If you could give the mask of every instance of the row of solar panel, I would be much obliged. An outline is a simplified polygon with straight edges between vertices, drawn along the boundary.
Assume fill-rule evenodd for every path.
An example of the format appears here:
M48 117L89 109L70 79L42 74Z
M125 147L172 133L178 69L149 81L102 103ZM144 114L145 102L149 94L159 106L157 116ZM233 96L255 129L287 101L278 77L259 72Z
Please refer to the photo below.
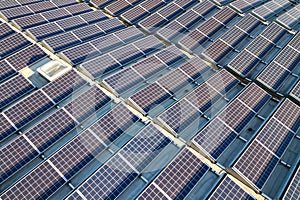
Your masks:
M70 17L70 18L63 19L53 22L48 23L46 24L31 28L26 31L31 37L37 41L38 41L69 31L77 29L81 27L87 26L94 23L100 22L109 18L100 11L93 11L86 13L82 14Z
M42 43L49 49L54 53L58 52L76 45L78 45L88 41L110 33L112 34L110 36L106 36L106 38L115 36L115 39L119 41L116 43L123 43L121 42L127 43L132 40L139 39L145 35L135 27L130 27L126 29L113 33L118 30L127 27L118 20L119 19L113 18L115 19L110 19L94 24L81 28L77 29L73 31L61 34L60 35L45 39ZM104 48L102 45L99 45L99 41L103 41L104 36L89 43L98 48L100 46ZM116 42L111 41L112 43L111 45ZM81 47L76 46L77 49ZM118 38L123 38L121 39Z
M293 35L284 28L278 24L273 22L243 50L228 64L229 69L230 68L243 77L256 76L258 72L254 70L260 63L268 63L274 56L270 52L278 51L282 48L281 45L284 46L291 38ZM257 73L255 75L250 73Z
M9 1L1 1L0 4L0 10L7 9L15 7L18 7L24 5L40 2L45 1L43 0L11 0ZM62 0L65 1L69 1L67 0Z
M21 49L26 47L30 45L32 43L26 39L21 33L14 33L14 34L1 40L0 41L0 59L2 59L20 50Z
M140 58L155 51L160 50L165 45L159 41L156 37L152 36L148 36L132 43L126 45L116 50L112 51L108 53L95 58L80 65L80 69L86 74L93 79L98 79L104 75L114 70L119 69L123 66Z
M219 10L219 7L218 7L209 1L204 1L197 4L185 13L177 18L177 19L171 22L158 31L157 32L158 35L164 39L170 42L174 42L181 38L187 33L193 29L193 27L199 26L202 23L207 20L208 16L210 16L214 13Z
M115 16L119 15L125 11L133 7L142 2L142 0L132 0L128 1L124 0L118 0L109 5L104 8L104 10L110 14L110 15Z
M11 28L10 27L10 26L5 23L1 23L0 26L0 38L3 39L15 33L15 31Z
M280 160L283 159L284 160L283 156L286 151L291 143L293 139L295 134L298 130L300 125L300 110L298 106L289 100L287 98L276 111L274 114L261 130L243 153L233 165L233 169L244 177L257 188L261 190L269 179L272 174L274 170L278 165Z
M157 30L162 26L174 19L183 13L189 8L199 2L195 0L184 0L186 1L180 0L175 0L175 1L169 4L148 17L144 19L138 23L141 28L150 33L154 32Z
M88 3L95 7L102 8L103 8L108 5L117 0L89 0L89 1Z
M297 199L299 197L300 191L300 183L299 185L300 179L300 168L299 165L295 174L291 179L291 181L288 186L286 191L283 197L283 199Z
M300 5L298 5L293 8L289 10L283 14L281 15L277 18L277 22L281 23L284 26L289 29L293 29L294 28L299 24L300 24Z
M241 13L244 13L249 11L250 10L255 8L268 1L269 0L237 0L230 3L230 5L231 7Z
M212 41L212 37L216 36L222 30L227 27L228 24L232 21L240 17L235 11L228 7L223 7L220 11L216 13L214 16L203 23L193 31L191 32L179 41L179 43L182 47L191 52L200 48L208 41Z
M2 168L1 181L2 182L24 167L40 154L46 150L76 127L80 123L92 116L100 109L109 103L110 98L97 87L94 86L64 106L60 109L41 121L28 131L27 131L21 136L9 143L3 148L1 150L1 157L6 161ZM27 145L29 147L22 148Z
M55 80L47 84L43 87L27 97L18 102L1 113L0 117L1 119L1 124L3 124L3 128L0 133L1 137L0 136L1 140L9 136L51 108L56 104L60 102L67 97L84 85L86 82L83 78L74 71L73 70Z
M298 81L298 82L291 91L290 93L291 94L289 95L295 99L300 103L300 81Z
M142 82L163 70L172 66L180 61L183 61L186 57L186 55L174 46L170 46L161 51L121 71L103 80L103 84L111 91L118 96L125 92L138 86ZM198 74L198 71L195 70L194 74ZM197 78L195 75L193 78ZM196 66L193 67L196 69Z
M67 7L57 9L41 13L31 15L19 18L12 20L12 22L15 26L21 30L23 30L37 26L51 22L53 22L59 20L68 18L73 19L69 17L78 15L89 12L92 12L92 9L87 6L88 5L82 4L78 4L74 5L71 5ZM100 15L102 13L99 11L95 12L93 12ZM103 18L103 15L98 17ZM95 19L97 16L96 14Z
M262 24L262 22L250 14L249 14L244 17L236 24L230 28L218 39L211 44L208 48L204 50L203 55L208 58L214 63L216 64L220 64L221 62L220 61L224 59L228 59L227 55L233 51L237 52L242 50L246 45L250 41L251 41L252 34L255 30L255 34L257 34L257 30ZM246 41L244 40L249 39Z
M16 7L8 9L1 10L0 12L3 18L8 21L18 18L43 12L59 8L75 4L79 4L74 0L68 1L52 0L48 0L50 1L43 1L23 6ZM68 10L68 8L65 9Z

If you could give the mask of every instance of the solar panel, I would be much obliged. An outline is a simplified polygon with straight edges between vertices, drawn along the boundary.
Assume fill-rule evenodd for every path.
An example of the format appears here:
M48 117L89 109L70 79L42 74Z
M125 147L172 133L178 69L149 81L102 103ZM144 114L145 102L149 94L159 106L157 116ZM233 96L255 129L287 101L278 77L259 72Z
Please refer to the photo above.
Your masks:
M193 10L188 10L188 11L176 19L176 21L183 25L186 29L189 29L200 21L204 19L200 14Z
M4 39L0 41L0 58L6 57L7 56L31 44L21 33L17 33L12 35L11 36Z
M172 129L175 133L179 135L182 131L198 119L200 118L201 114L196 108L187 101L184 99L175 104L171 107L158 116L158 119L163 122Z
M44 151L52 145L58 140L75 128L77 124L71 117L71 116L62 109L60 109L53 114L42 121L35 126L27 132L25 134L32 143L38 148L40 152Z
M195 80L196 79L200 77L206 72L211 69L209 65L206 64L203 60L196 56L196 57L193 58L189 60L179 67L179 68L187 74L192 78Z
M254 55L261 59L264 58L267 53L268 52L274 47L274 43L273 43L261 36L257 36L259 37L256 37L246 49Z
M102 30L97 26L93 24L79 29L74 30L72 33L83 42L99 37L105 34L103 30Z
M269 151L263 146L255 140L254 140L233 166L234 170L235 170L241 174L246 178L253 184L258 188L261 189L277 164L279 160L276 156Z
M237 22L235 26L238 27L243 30L249 34L257 27L262 24L262 22L252 15L251 14L247 14L246 16L242 18L239 22Z
M9 25L5 23L1 23L3 24L0 24L0 38L2 39L11 35L14 33L15 33L15 31L9 27Z
M90 2L93 6L97 7L102 8L111 3L115 1L116 0L90 0Z
M289 47L290 46L298 50L300 50L299 48L300 42L300 35L298 32L289 43Z
M298 82L294 87L290 93L290 95L299 100L297 101L300 101L300 83L298 80Z
M140 57L144 55L136 46L132 44L129 44L116 50L112 52L110 52L110 55L118 61L121 65L125 65Z
M35 15L31 15L23 17L13 20L13 21L17 26L19 29L23 30L36 26L44 24L48 22L41 14L33 14Z
M70 95L81 87L87 83L81 76L74 71L72 70L55 80L49 83L41 89L56 103L58 103L65 98Z
M74 5L69 6L64 8L73 15L77 15L82 14L84 13L94 11L86 4L76 4Z
M121 29L126 28L125 24L124 24L119 20L116 18L112 18L114 19L110 19L100 22L99 21L96 25L106 33L111 33Z
M229 45L234 48L239 45L242 41L248 37L248 34L244 31L239 28L235 26L231 28L219 38L224 41ZM218 42L215 42L215 43L211 45L213 45Z
M106 7L105 6L105 10L109 12L111 15L115 16L119 15L125 11L133 7L133 5L128 2L124 0L121 0L114 2Z
M204 83L194 90L188 95L184 98L192 104L202 112L204 113L205 112L210 108L212 107L214 103L215 103L220 99L222 98L222 95L209 85Z
M46 12L39 14L42 16L47 20L50 22L51 22L62 19L67 18L72 16L73 15L64 8L60 8L58 9Z
M289 185L284 195L283 199L289 199L294 200L298 199L300 192L300 183L299 185L300 179L300 173L299 166L298 168L290 183L289 184Z
M275 57L274 61L283 67L291 71L293 71L295 67L299 64L300 60L300 53L296 50L293 48L289 46L287 46Z
M260 61L261 59L253 54L246 50L243 50L227 65L236 72L243 77L247 76L254 68Z
M101 52L107 52L119 47L125 44L117 37L113 34L109 34L94 40L90 42L91 44Z
M39 2L44 1L42 0L16 0L20 3L18 4L25 5L26 5Z
M57 36L52 37L45 40L43 42L53 53L58 52L60 51L76 45L81 43L81 40L76 37L72 32L66 32L68 33L61 34Z
M12 0L10 1L1 1L0 4L0 10L8 9L11 8L20 6L20 5L16 0Z
M85 43L81 45L78 45L75 47L65 50L61 52L61 55L68 60L68 62L72 64L73 65L77 65L81 63L86 60L90 59L98 55L100 55L100 53L94 46L89 43Z
M25 136L21 136L9 143L0 150L1 159L2 161L1 166L0 183L1 183L18 171L20 169L26 165L31 160L38 156L39 154L24 137Z
M152 160L156 158L161 151L169 144L170 144L171 140L168 138L162 133L152 124L151 124L147 126L141 131L128 143L120 150L119 154L129 162L137 171L142 172Z
M255 198L253 197L230 178L227 175L217 187L211 195L210 194L209 200L215 200L219 199L228 200L237 200L241 199L250 200L255 200Z
M19 51L6 59L8 63L12 65L15 69L19 71L36 63L45 58L47 55L38 45L34 44L20 51Z
M63 7L73 5L79 3L77 1L73 0L52 0L53 3L59 7Z
M285 125L293 131L296 133L300 126L300 110L299 106L298 106L290 100L286 99L276 111L273 116L274 117Z
M216 5L209 1L205 1L201 2L195 5L192 9L203 17L205 18L207 14L208 15L211 11L214 11L212 10L219 8Z
M86 119L94 114L101 108L109 103L111 99L100 89L96 86L93 86L87 91L76 98L66 105L64 107L77 121L81 123L82 122Z
M232 9L228 7L224 7L223 9L222 7L222 10L214 15L214 18L221 22L225 25L227 24L236 17L239 15Z
M216 19L215 18L211 18L199 26L196 30L200 31L202 33L209 38L211 37L224 27L224 24L220 22ZM222 10L218 13L221 13L222 15Z
M125 132L135 123L140 119L136 116L122 104L120 104L114 108L109 112L102 117L95 123L91 126L90 125L89 130L92 132L99 138L107 145L109 145L121 135Z
M136 179L138 175L119 155L115 155L95 172L92 176L83 183L78 189L83 195L87 199L116 199L119 194L135 179Z
M179 15L185 10L176 4L172 2L172 3L169 4L165 7L159 10L157 13L161 15L166 19L169 21L173 19Z
M164 200L168 200L169 199L165 196L164 195L154 184L150 184L142 193L137 199L139 200L156 199Z
M37 41L39 41L48 37L59 34L64 32L62 28L60 28L57 24L53 23L48 23L43 25L31 28L27 30L30 35Z
M186 58L186 54L185 54L175 46L172 45L154 55L160 60L163 61L166 65L170 66L185 58Z
M153 184L161 190L171 199L184 199L186 196L210 168L204 163L195 155L190 151L185 148L181 151L171 163L164 169L162 173L157 176L154 180L152 184ZM143 196L143 193L140 195Z
M5 111L4 112L5 115L14 123L17 128L20 128L34 119L38 116L46 111L53 106L55 104L51 101L49 99L43 92L39 90L16 104Z
M162 0L145 0L147 1L143 1L140 5L142 7L147 11L151 13L160 8L164 5L165 5L167 1L166 2Z
M155 13L151 15L140 22L139 23L140 26L145 30L150 33L155 31L161 26L167 22L167 18L166 20L164 17L157 13Z
M86 22L90 24L98 22L109 19L102 11L98 10L90 12L83 14L81 14L80 17L86 21Z
M61 27L64 31L68 31L76 29L80 27L82 27L88 25L88 23L79 16L75 16L67 19L63 19L56 22L59 27Z
M4 60L1 60L0 63L0 82L1 82L9 78L17 73L17 71Z
M33 14L34 14L29 8L25 6L20 6L22 7L18 7L2 10L1 12L3 16L4 16L7 21L8 21L18 18L26 16Z
M127 28L126 28L122 30L115 32L114 34L124 42L127 43L131 42L135 40L137 40L145 36L140 30L135 27L129 27Z
M238 100L234 100L231 104L224 109L218 116L218 118L224 122L227 125L233 129L238 133L248 124L255 115L255 112L254 112L249 108L239 101Z
M147 10L141 6L138 6L134 7L121 15L122 19L123 19L129 23L132 24L136 23L145 17L149 14Z
M48 162L44 162L16 184L0 196L3 199L26 199L30 198L39 199L45 199L49 197L59 188L66 182L52 166Z
M127 68L118 73L115 74L105 79L104 82L105 83L111 88L119 94L121 94L126 91L133 87L144 80L136 71L131 68Z
M207 80L207 83L215 89L220 93L222 94L226 94L229 91L234 87L239 84L240 81L237 79L231 74L225 70L221 70L216 74L214 76Z
M179 42L179 44L190 51L194 51L197 47L198 48L209 39L207 36L196 29L191 32L185 37L182 38Z
M80 195L80 194L75 191L76 192L74 192L71 194L66 198L64 199L69 200L83 200L85 199L81 196ZM103 0L99 0L99 1L103 1ZM108 1L106 0L104 0L104 1Z
M0 141L1 141L7 137L8 136L12 134L16 131L16 128L5 118L3 114L0 114L1 129L0 132Z
M28 8L34 12L34 13L38 13L48 11L54 9L58 8L57 7L55 4L50 1L43 1L45 2L40 2L28 5Z
M89 130L85 130L84 132L79 135L49 158L49 159L54 165L68 180L83 168L102 151L106 148L105 147L102 142L97 139Z
M147 113L148 112L156 106L171 97L171 94L167 93L161 86L156 83L154 83L150 85L137 92L130 97L131 100L137 105L145 112Z
M244 13L253 8L251 4L248 2L244 0L236 0L238 1L234 1L230 3L231 7L238 11L240 13Z
M36 87L27 79L21 75L19 75L15 77L0 85L0 107L1 109L6 106L10 104L31 91Z
M94 79L100 78L102 76L106 73L120 67L121 66L117 61L113 59L113 57L108 54L103 54L105 55L100 56L81 65L80 68L87 71L92 77Z
M145 54L148 54L161 49L164 47L164 44L154 36L152 35L151 35L134 42L133 44L140 50Z
M188 85L188 84L192 82L192 79L189 77L179 69L175 69L159 79L159 80L156 81L163 87L169 91L173 94L174 94L179 91L184 87Z
M135 70L146 79L147 79L154 75L160 71L166 68L167 66L160 60L154 56L151 56L133 65L132 68ZM162 51L164 51L163 49Z
M172 22L165 26L165 27L158 31L159 36L160 35L169 41L171 41L175 39L177 37L181 35L183 35L184 32L188 30L182 25L176 21L172 21Z
M203 54L211 59L216 63L218 63L220 61L228 54L232 51L234 50L234 48L223 41L219 39L218 39L210 46L205 50L204 50Z
M273 42L276 43L286 34L289 32L284 28L278 24L277 23L273 23L269 25L266 30L261 33L261 35Z

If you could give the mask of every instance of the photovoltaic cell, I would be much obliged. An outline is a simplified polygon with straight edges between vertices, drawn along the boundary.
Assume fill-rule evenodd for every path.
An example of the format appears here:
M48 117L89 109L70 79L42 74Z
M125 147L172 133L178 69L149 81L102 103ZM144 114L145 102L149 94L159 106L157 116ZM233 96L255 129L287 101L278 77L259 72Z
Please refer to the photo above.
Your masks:
M154 36L152 35L151 35L134 42L133 44L140 50L145 54L148 54L161 49L164 47L164 44Z
M158 116L158 119L165 123L167 125L177 134L179 134L186 128L194 122L195 122L200 119L201 114L197 109L184 99L183 99L168 109ZM195 127L194 129L196 129L195 132L199 128Z
M44 93L39 90L16 104L5 111L4 112L5 115L14 123L17 128L20 128L34 119L38 116L46 111L54 105L50 100Z
M193 140L194 143L199 146L207 152L212 158L216 160L233 141L237 136L238 135L234 132L222 122L217 118L216 118L199 133Z
M68 31L76 29L80 27L88 25L88 23L79 16L75 16L69 19L63 19L56 22L54 22L65 31Z
M27 30L30 34L31 35L32 35L35 40L39 41L48 37L59 34L64 32L62 28L60 28L57 24L53 23L48 23L43 25L31 28Z
M17 33L12 35L11 36L4 39L0 41L0 58L6 57L7 56L31 44L21 33Z
M122 65L123 65L127 64L140 57L144 55L140 50L133 45L131 44L129 44L116 50L110 53L110 55L114 58Z
M7 61L3 60L1 60L0 63L0 82L1 82L9 78L17 73L17 71L8 64Z
M117 155L113 157L101 167L88 179L82 185L78 190L88 199L116 199L119 194L135 179L136 179L138 175L120 156Z
M35 13L29 9L29 8L25 6L20 6L22 7L16 7L8 9L2 10L1 12L4 17L9 21L17 18L27 16Z
M151 124L147 126L141 131L128 143L120 150L119 154L129 162L137 171L142 172L153 159L169 144L170 144L171 140L168 138L162 133L152 124Z
M160 71L166 68L167 67L164 63L154 56L151 56L141 61L136 64L135 64L131 67L138 72L140 74L146 79L147 79L154 75Z
M21 136L9 143L0 150L1 159L2 161L1 166L0 183L1 183L17 171L26 165L31 160L40 154L29 144L23 136Z
M99 27L93 24L79 29L74 30L73 33L73 34L83 42L99 37L105 34Z
M59 188L66 182L58 173L48 162L44 162L25 177L19 181L13 186L8 190L0 196L0 198L5 199L26 199L30 198L39 199L46 199L49 197Z
M0 108L2 108L10 104L26 94L27 93L31 91L35 88L33 84L27 79L21 75L19 75L15 77L0 85Z
M245 177L253 184L258 188L261 189L272 172L279 160L276 156L269 151L259 143L257 141L253 141L250 145L242 155L233 166L234 170L236 170L240 173Z
M294 175L284 195L283 199L297 200L300 194L300 183L299 185L300 179L300 172L299 168L300 170L299 166L295 175Z
M96 86L93 86L87 91L76 98L66 105L64 107L77 121L81 123L82 122L86 119L94 114L101 108L107 104L110 100L110 97L109 97L100 89Z
M96 25L102 29L105 33L111 33L121 29L126 28L125 24L124 24L119 20L116 18L112 18L114 19L110 19L100 22L99 21Z
M47 55L40 47L35 44L34 44L20 51L19 51L6 59L15 69L19 71L27 67L29 67L39 61L47 57Z
M65 9L73 15L83 14L84 13L94 11L86 4L74 4L76 5L69 6L65 8Z
M0 38L2 39L11 35L16 32L7 25L8 24L3 23L1 24L0 25Z
M172 96L168 93L160 86L156 83L154 83L137 92L129 98L138 105L143 111L147 113L148 112L153 108L167 99L171 97Z
M61 34L47 39L42 42L54 53L58 52L62 50L66 49L81 43L81 40L76 37L72 32L66 32L68 33Z
M4 114L0 114L1 129L0 132L0 141L1 141L8 136L12 134L16 131L16 128L13 126L12 125L3 115Z
M290 93L290 95L297 99L298 99L299 103L300 101L300 82L298 82L295 87L294 87Z
M192 152L185 148L179 153L176 157L163 171L163 172L156 177L153 182L155 185L167 194L169 198L178 200L180 199L184 199L186 196L192 189L196 184L205 174L210 168L204 163L196 156ZM143 196L143 193L140 195Z
M106 15L104 15L102 11L98 10L90 12L83 14L81 14L80 17L86 21L86 22L90 24L98 22L109 19Z
M62 19L67 18L72 16L73 15L64 8L61 8L47 12L41 13L40 15L44 18L50 22L51 22ZM19 19L15 20L16 21Z
M214 192L210 195L209 200L216 200L220 199L227 200L237 200L241 199L250 200L254 200L256 199L249 194L242 188L240 186L227 176L226 176L224 180L218 185Z
M206 64L203 60L196 56L196 57L193 58L189 60L179 67L179 68L187 74L192 78L195 80L202 76L202 74L203 74L211 69L209 65Z
M72 70L55 80L49 83L41 89L56 103L58 103L65 98L70 95L81 87L87 83L81 76L74 71Z
M154 55L162 61L167 65L170 66L187 57L186 56L181 50L180 50L176 47L172 45L165 49L161 51Z
M150 184L142 193L137 199L140 200L157 199L163 200L167 200L169 199L165 196L164 195L154 184Z

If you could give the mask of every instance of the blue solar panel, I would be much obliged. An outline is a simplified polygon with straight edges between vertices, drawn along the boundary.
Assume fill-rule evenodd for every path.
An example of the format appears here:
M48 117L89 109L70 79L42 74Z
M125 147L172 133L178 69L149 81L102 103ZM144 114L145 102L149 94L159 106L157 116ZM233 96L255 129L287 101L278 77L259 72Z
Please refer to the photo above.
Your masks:
M0 132L0 141L1 141L7 137L12 134L16 131L16 128L5 118L3 114L0 114L1 129Z
M6 57L7 56L31 44L21 33L17 33L12 35L11 36L6 38L2 40L0 40L0 58Z
M0 82L1 82L9 78L17 73L17 71L8 64L5 60L1 60L0 63Z

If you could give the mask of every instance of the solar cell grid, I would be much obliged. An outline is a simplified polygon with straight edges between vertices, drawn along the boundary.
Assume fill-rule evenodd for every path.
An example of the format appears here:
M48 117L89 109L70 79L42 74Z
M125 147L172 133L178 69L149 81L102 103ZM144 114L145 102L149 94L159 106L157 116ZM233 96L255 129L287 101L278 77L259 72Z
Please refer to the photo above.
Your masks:
M87 12L94 11L86 4L74 4L76 5L69 6L65 8L65 9L73 15L75 15L82 14Z
M154 56L151 56L139 62L138 63L133 65L132 68L138 72L140 74L146 79L150 78L152 76L162 70L166 68L167 67L164 63Z
M158 28L159 27L166 23L168 20L164 18L164 17L157 13L155 13L151 15L140 22L139 25L148 32L153 32L157 30Z
M145 17L149 14L147 10L141 6L137 6L135 7L134 7L121 15L121 17L131 24L137 23L139 21Z
M289 46L287 46L275 57L274 61L276 62L285 68L291 71L293 71L295 67L299 64L300 60L300 52L297 51Z
M271 118L260 132L256 138L259 141L267 148L270 150L279 157L281 157L287 148L291 141L294 135L289 129L284 126L274 118Z
M39 26L28 29L28 32L33 36L35 40L39 41L48 37L59 34L64 32L62 28L60 28L57 24L53 23L49 23Z
M142 77L131 68L128 68L124 70L109 77L110 78L105 79L105 83L107 84L119 94L120 94L128 90L144 80L143 77Z
M261 107L263 107L268 100L271 99L272 96L265 91L261 88L255 84L251 84L247 89L242 92L237 98L238 99L244 103L256 112L258 112L259 111Z
M151 35L134 42L133 44L140 50L145 54L147 54L151 53L155 51L157 51L164 47L164 44L158 40L155 36Z
M83 14L81 14L80 17L86 21L86 22L90 24L93 23L98 22L109 19L102 11L98 10L90 12Z
M273 116L274 117L288 127L293 131L296 132L300 126L300 107L291 101L287 99L286 99L276 111Z
M5 118L3 114L0 114L1 129L0 132L0 141L1 141L8 136L12 134L16 131L16 128Z
M42 0L16 0L20 3L18 4L25 5L26 5L39 2L44 1Z
M226 176L224 180L218 185L214 192L210 195L209 200L216 200L221 198L225 200L236 200L241 199L250 200L254 200L256 199L249 194L242 188L240 186L227 176Z
M251 4L248 2L244 0L236 0L238 1L234 1L229 4L236 10L241 13L243 13L253 8Z
M221 99L222 95L219 93L213 88L211 86L204 83L194 90L188 95L184 98L187 100L202 112L206 112L210 107L220 99Z
M99 78L106 73L107 73L121 66L113 57L108 54L104 54L104 55L98 57L92 60L82 64L80 67L88 71L89 74L91 74L92 78L95 79Z
M58 103L65 98L70 95L85 84L87 83L81 76L74 71L72 70L55 80L49 83L41 89L56 103Z
M184 148L177 156L163 171L163 172L154 179L154 183L162 190L172 199L183 199L192 189L196 184L205 174L210 168L205 164L196 156L190 151Z
M166 124L177 134L179 134L186 128L198 119L200 118L201 114L198 110L187 101L183 99L165 111L161 114L160 114L158 118Z
M139 49L135 46L131 44L129 44L116 50L112 52L110 52L110 55L114 58L122 65L123 65L127 64L140 57L144 55Z
M45 2L40 2L28 5L28 8L34 12L34 13L38 13L43 12L54 9L58 8L57 7L55 4L50 1L43 1Z
M260 82L261 82L266 86L274 91L277 91L283 83L288 76L290 75L290 71L287 70L282 67L274 62L272 62L267 66L257 78Z
M162 77L158 80L157 81L160 85L169 91L173 94L179 91L184 87L193 81L185 74L179 69L176 69Z
M279 160L279 159L259 143L257 141L253 141L250 145L242 155L233 166L235 170L236 170L240 173L245 177L253 184L258 188L261 189L270 175L277 164Z
M118 47L124 45L123 41L122 41L113 34L109 34L94 40L90 42L94 47L98 50L103 53Z
M224 7L222 10L215 15L214 14L214 18L221 22L225 25L227 24L233 19L239 15L232 9L228 7Z
M152 199L168 200L168 199L159 189L158 190L154 184L150 184L142 193L137 199L140 200L146 200L150 199L154 198Z
M134 6L130 3L124 0L118 0L120 1L116 1L109 5L104 8L108 11L108 12L114 16L120 15L120 14L133 7Z
M59 7L63 7L73 5L79 3L77 1L73 0L51 0L55 5Z
M29 144L23 136L21 136L9 143L0 150L1 160L1 166L0 183L1 183L17 171L23 167L27 164L29 160L31 160L36 157L39 153Z
M290 93L290 96L291 94L294 98L299 99L298 102L300 99L300 81L298 81L298 82L294 87Z
M74 192L67 197L66 200L84 200L83 196L82 198L76 191Z
M220 61L228 54L233 50L234 50L232 46L230 46L222 40L218 39L210 46L205 50L204 50L203 54L211 59L215 62L218 63Z
M186 58L186 55L180 50L175 46L172 45L165 49L161 51L154 55L160 60L163 61L166 65L170 66L183 59Z
M213 10L219 7L216 6L216 5L209 1L205 1L201 2L195 5L192 9L193 10L199 14L204 17Z
M0 4L0 10L8 9L11 8L20 6L20 5L16 0L12 0L10 1L1 1Z
M15 77L0 85L0 108L2 108L10 104L26 94L27 93L31 91L35 88L33 84L27 79L21 75L19 75Z
M7 56L31 44L21 33L17 33L12 35L11 36L4 39L0 41L0 58L6 57Z
M97 7L102 8L111 3L115 1L116 0L90 0L90 2L93 6Z
M23 30L36 26L44 24L48 22L41 14L36 14L34 15L27 16L20 18L14 20L14 21L21 30Z
M27 67L29 67L39 61L46 57L47 55L38 45L34 44L20 51L19 51L6 59L15 69L19 71Z
M264 5L261 6L256 8L251 12L263 20L266 21L272 17L275 13ZM280 6L275 4L275 7L276 5L278 9Z
M261 36L257 36L259 37L256 37L246 49L247 50L259 58L261 58L262 59L267 53L269 51L274 47L274 44L268 40Z
M175 0L174 2L181 7L181 8L186 9L190 8L191 6L196 4L197 3L199 2L196 0Z
M293 29L299 22L299 20L292 15L292 12L291 14L288 12L287 12L283 14L277 18L277 21L281 24L282 24L289 29Z
M80 27L88 25L88 23L79 16L75 16L69 19L63 19L56 22L55 23L61 27L64 31L68 31L76 29Z
M283 199L289 199L294 200L298 199L298 198L300 194L300 183L299 185L300 179L300 172L299 168L300 170L299 166L298 168L295 175L293 177L284 195Z
M167 99L171 97L172 96L168 93L160 86L156 83L154 83L150 85L137 92L130 97L130 99L138 105L143 111L147 113L148 112L153 108L161 103Z
M17 71L8 64L5 60L1 60L0 63L0 82L1 82L9 78L17 73Z
M176 19L176 21L177 21L181 24L188 29L192 27L194 25L199 21L205 18L203 18L203 17L193 10L188 10L187 12Z
M72 32L66 32L68 33L61 34L47 39L42 42L47 45L53 53L57 52L81 43L81 40L76 37Z
M207 152L214 160L218 159L219 157L225 150L233 141L237 136L237 134L233 131L217 118L216 118L197 135L193 140L193 142L194 142Z
M52 10L48 12L41 13L40 15L42 16L50 22L51 22L61 19L67 18L72 16L73 15L64 8L60 8L58 9Z
M89 130L85 130L85 131L75 138L65 146L54 154L49 160L53 163L64 176L69 179L79 171L93 159L102 151L106 148Z
M114 32L121 29L126 28L126 27L121 21L116 18L112 18L114 19L110 19L100 22L99 21L96 25L100 27L100 29L102 29L105 33L109 33Z
M164 7L157 12L157 13L161 15L166 19L169 21L173 19L179 15L185 10L179 6L178 5L174 3L170 3L170 4L165 7Z
M107 104L110 100L110 98L100 89L96 86L93 86L87 91L76 98L66 105L64 107L78 122L82 122L83 121L94 114L101 108Z
M81 63L84 61L94 57L100 54L100 53L94 46L89 43L85 43L81 45L78 45L75 47L65 50L60 53L63 55L67 58L72 65L76 65Z
M25 6L20 6L22 7L18 7L2 10L1 12L4 17L8 20L10 21L11 20L21 17L27 16L35 13L29 9L29 8Z
M290 46L298 50L299 52L300 50L300 33L297 33L289 43L289 47Z
M150 124L141 131L128 143L120 150L119 154L129 162L137 171L142 172L153 159L155 159L162 150L169 144L170 144L171 140L168 138L162 133L152 124Z
M276 43L286 34L289 32L284 28L278 24L277 23L273 23L269 25L266 30L261 33L261 35L267 38L273 42Z
M200 77L206 72L211 69L209 65L206 64L203 60L196 56L196 57L193 58L189 60L185 63L179 67L179 68L191 77L191 78L196 79Z
M186 28L182 25L176 21L172 21L172 22L165 26L165 27L158 31L159 34L165 38L170 41L174 39L182 34L186 31Z
M195 30L191 32L185 37L180 40L179 43L180 44L187 49L191 51L192 51L199 47L209 39L209 37L202 33L196 29L197 30Z
M137 40L143 37L144 36L145 36L140 30L135 27L129 27L114 33L117 37L121 39L123 42L128 43L132 41Z
M92 39L95 38L99 37L105 34L103 30L102 30L97 26L93 24L79 29L74 30L72 33L78 38L82 41L84 42Z
M156 10L166 4L166 2L162 0L147 0L143 2L139 5L149 12L152 12Z
M227 32L223 34L220 38L221 39L233 47L235 47L239 45L239 44L249 35L240 29L234 26L235 27L230 28Z
M107 145L109 145L115 140L122 134L128 130L133 124L139 120L140 119L136 116L122 104L119 104L119 105L112 109L112 110L102 117L95 123L91 126L90 126L89 130L93 132L96 135Z
M26 124L34 119L38 116L46 111L54 105L48 98L46 95L39 90L16 104L5 111L4 112L5 115L14 123L17 128L21 128L22 127Z
M41 199L45 199L49 197L59 188L65 183L65 181L48 162L45 162L39 166L4 193L0 197L4 199L26 199L30 198Z
M238 100L234 100L231 104L224 109L218 116L219 119L223 121L227 125L233 129L238 133L242 132L241 131L249 122L255 116L255 112L254 112L249 108L239 101Z
M0 38L2 39L11 35L14 33L15 33L15 31L9 27L6 23L2 23L1 25L0 23Z
M211 37L220 30L224 27L224 24L223 24L214 18L211 18L199 26L196 30L200 31L201 33L205 35L205 36L210 38ZM202 40L198 40L199 43L205 43L200 41ZM189 37L189 36L190 35L186 36Z

